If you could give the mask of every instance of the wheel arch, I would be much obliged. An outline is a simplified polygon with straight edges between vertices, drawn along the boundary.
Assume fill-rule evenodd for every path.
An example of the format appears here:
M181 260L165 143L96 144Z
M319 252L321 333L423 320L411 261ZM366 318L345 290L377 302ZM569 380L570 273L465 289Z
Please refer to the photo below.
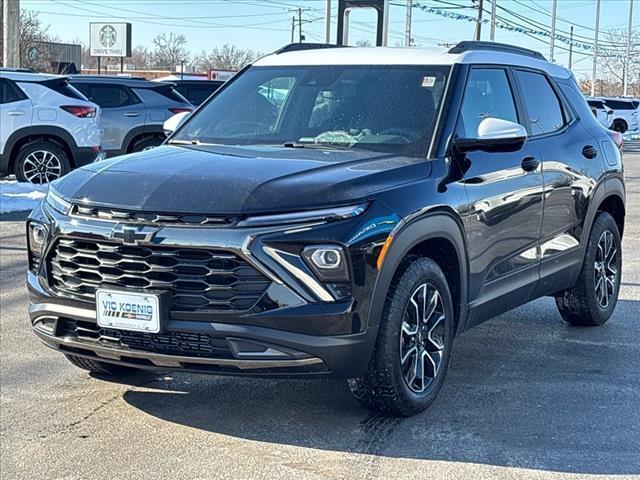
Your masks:
M624 224L626 212L625 191L623 179L618 175L608 177L598 185L590 203L585 224L582 235L582 244L584 249L593 224L598 213L604 211L612 215L617 224L621 238L624 232Z
M125 153L131 153L135 144L147 138L159 137L163 139L166 137L162 128L162 125L149 125L145 126L136 127L128 132L123 142L123 149Z
M405 221L393 234L393 239L387 251L375 285L369 312L369 324L376 327L379 325L387 295L394 279L405 270L411 257L428 257L437 262L447 278L453 299L457 334L464 331L468 307L468 269L467 248L461 218L447 207L425 213L416 219Z
M67 156L72 168L76 167L73 151L77 146L74 139L68 132L61 128L53 126L33 126L27 127L17 130L10 135L5 146L5 152L7 152L7 168L9 172L14 173L15 162L19 150L26 144L39 140L52 141L62 148Z

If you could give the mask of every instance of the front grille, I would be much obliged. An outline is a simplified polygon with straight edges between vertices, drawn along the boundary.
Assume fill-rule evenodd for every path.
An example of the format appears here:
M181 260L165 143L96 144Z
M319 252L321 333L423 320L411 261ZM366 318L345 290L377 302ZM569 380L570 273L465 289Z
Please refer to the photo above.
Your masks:
M197 225L222 227L231 226L237 222L238 218L234 216L216 216L185 214L159 213L151 212L130 211L105 207L99 207L76 205L72 205L71 215L85 218L118 221L125 222L128 224L155 224L170 225L174 224L181 225Z
M94 323L61 318L58 322L56 329L56 335L62 337L71 337L98 342L102 345L117 348L124 348L169 355L215 358L234 358L226 339L199 333L179 332L171 332L156 334L102 328Z
M48 257L48 266L51 284L57 291L94 300L97 288L146 289L172 292L174 311L243 311L252 308L260 299L268 287L270 282L264 275L234 253L228 251L159 246L143 246L125 245L114 242L64 238L58 240Z

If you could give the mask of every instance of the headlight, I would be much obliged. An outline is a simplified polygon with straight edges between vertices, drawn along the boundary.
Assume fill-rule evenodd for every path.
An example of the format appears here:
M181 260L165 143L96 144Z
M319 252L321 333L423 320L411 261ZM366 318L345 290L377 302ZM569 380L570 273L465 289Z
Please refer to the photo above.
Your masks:
M280 214L252 216L238 223L238 227L258 227L276 225L284 225L308 222L329 221L346 219L358 216L366 210L367 204L360 204L355 206L339 207L326 209Z
M27 228L29 256L29 270L36 272L41 262L42 255L48 236L48 230L47 226L38 222L33 221L28 223Z
M66 215L70 212L71 207L71 203L62 198L61 196L54 192L52 188L50 187L47 194L45 202L51 208L59 213Z
M335 245L314 245L305 247L302 252L302 256L307 264L324 283L345 282L349 281L349 275L348 266L344 250L341 246Z

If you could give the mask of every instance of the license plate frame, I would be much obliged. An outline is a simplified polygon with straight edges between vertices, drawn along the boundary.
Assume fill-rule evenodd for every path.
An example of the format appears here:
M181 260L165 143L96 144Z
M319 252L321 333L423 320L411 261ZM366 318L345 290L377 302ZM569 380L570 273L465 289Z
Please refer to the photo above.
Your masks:
M117 330L123 330L156 334L160 333L162 329L163 312L162 303L162 294L154 292L101 288L96 290L96 319L99 327Z

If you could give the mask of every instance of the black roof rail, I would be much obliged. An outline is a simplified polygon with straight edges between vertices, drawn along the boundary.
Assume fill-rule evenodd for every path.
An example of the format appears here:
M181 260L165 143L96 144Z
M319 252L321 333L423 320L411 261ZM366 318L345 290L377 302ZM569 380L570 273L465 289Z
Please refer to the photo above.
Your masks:
M539 52L525 48L512 45L485 41L462 41L457 44L448 50L449 53L456 54L471 51L481 50L488 51L498 51L528 56L541 60L546 61L546 58Z
M111 74L69 74L68 76L72 78L81 79L104 79L127 80L147 80L144 76L130 76L126 74L121 75Z
M274 54L279 54L289 52L298 51L319 49L332 48L343 48L343 46L338 45L334 44L318 43L292 43L282 47L274 52Z

